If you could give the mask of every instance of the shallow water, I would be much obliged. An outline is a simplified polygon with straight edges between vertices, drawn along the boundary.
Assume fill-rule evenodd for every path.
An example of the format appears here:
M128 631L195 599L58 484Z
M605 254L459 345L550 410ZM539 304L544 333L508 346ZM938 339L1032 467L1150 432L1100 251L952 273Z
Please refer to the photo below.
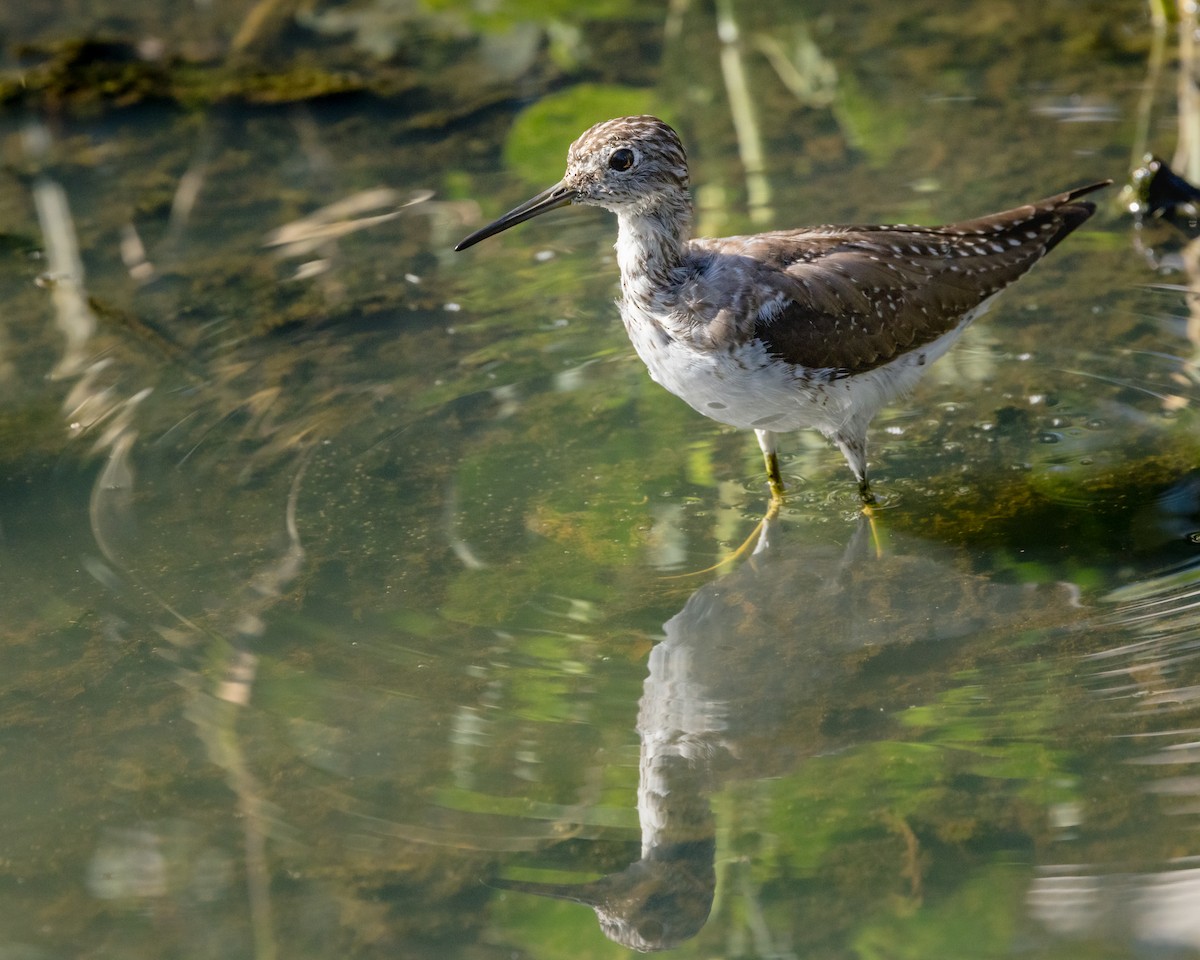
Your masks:
M569 140L604 115L655 109L677 124L689 146L703 232L735 232L824 221L942 221L983 213L1106 175L1122 180L1135 153L1176 148L1173 59L1152 76L1153 32L1139 9L991 3L847 6L811 19L796 4L706 9L577 5L554 14L365 6L354 28L301 13L243 42L265 68L306 55L379 83L367 93L297 102L30 102L0 115L0 623L0 957L589 957L668 947L684 957L1113 957L1200 954L1198 560L1197 383L1183 236L1160 224L1136 232L1111 191L1096 217L1002 299L871 433L873 481L884 502L873 532L861 517L842 456L814 436L786 437L783 468L793 492L780 519L760 528L766 497L755 439L704 420L650 382L616 323L612 220L598 211L564 210L458 255L453 242L555 179ZM163 5L152 22L96 21L207 64L196 48L228 52L246 10L203 22ZM30 6L0 19L12 39L74 36L90 24Z

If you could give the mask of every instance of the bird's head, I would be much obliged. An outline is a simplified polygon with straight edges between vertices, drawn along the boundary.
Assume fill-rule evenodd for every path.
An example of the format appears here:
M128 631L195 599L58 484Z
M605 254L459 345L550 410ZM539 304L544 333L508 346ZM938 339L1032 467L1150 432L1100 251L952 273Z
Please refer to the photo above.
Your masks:
M570 204L601 206L613 212L647 213L667 199L676 200L687 192L688 178L686 155L679 137L669 125L654 116L633 116L604 121L585 131L569 148L566 172L561 181L463 240L454 249L462 250L484 239L548 211Z

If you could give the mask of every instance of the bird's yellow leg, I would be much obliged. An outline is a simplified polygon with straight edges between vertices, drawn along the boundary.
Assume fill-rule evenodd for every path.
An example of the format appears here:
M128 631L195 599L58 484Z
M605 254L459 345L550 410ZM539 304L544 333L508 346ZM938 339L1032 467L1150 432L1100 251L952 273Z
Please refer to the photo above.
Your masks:
M775 435L769 431L756 429L755 434L763 454L771 496L772 508L777 514L785 494L785 489L780 468L775 442Z
M764 457L771 496L771 501L776 510L781 503L786 492L783 482L779 465L778 457L775 451L764 451Z
M715 571L748 555L756 548L763 530L766 525L777 519L782 508L785 491L776 451L773 442L773 435L766 431L756 431L763 453L771 496L766 512L739 547L726 557L708 568L668 577L667 579L674 579L705 574Z
M859 492L862 503L862 512L867 519L876 558L880 558L884 555L883 542L880 528L876 521L876 506L877 502L871 490L865 475L859 475Z
M783 505L785 491L778 460L778 456L770 442L763 442L763 432L756 431L759 435L760 443L763 447L763 451L771 497L766 512L740 546L728 556L709 570L716 569L752 553L757 546L764 527L778 518Z

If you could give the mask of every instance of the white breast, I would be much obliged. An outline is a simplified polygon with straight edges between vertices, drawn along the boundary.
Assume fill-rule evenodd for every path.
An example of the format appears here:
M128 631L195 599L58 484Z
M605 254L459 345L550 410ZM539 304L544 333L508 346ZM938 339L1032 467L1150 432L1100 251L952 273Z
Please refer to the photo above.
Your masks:
M927 366L946 352L973 318L986 308L986 303L939 339L873 370L848 376L829 369L812 370L787 364L770 356L760 341L730 351L705 349L692 339L668 334L665 323L628 300L622 304L622 316L630 339L654 380L707 417L740 428L787 432L811 427L830 438L855 421L862 429L882 406L911 389L924 373Z

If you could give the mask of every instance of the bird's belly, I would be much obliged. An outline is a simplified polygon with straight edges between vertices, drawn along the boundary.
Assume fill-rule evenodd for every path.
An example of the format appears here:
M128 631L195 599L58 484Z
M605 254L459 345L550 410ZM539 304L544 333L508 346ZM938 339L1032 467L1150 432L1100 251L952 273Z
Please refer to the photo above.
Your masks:
M655 381L707 417L739 428L787 431L810 427L820 428L826 421L844 420L844 393L825 371L805 371L771 358L760 345L729 350L704 350L680 340L643 344L634 339L634 345Z
M875 369L851 375L828 369L809 369L788 364L769 354L759 341L730 350L700 349L684 340L631 336L634 346L655 381L709 418L740 428L785 432L812 428L831 438L858 423L862 429L882 406L912 388L932 362L943 354L958 336L965 324L917 351L913 351Z

